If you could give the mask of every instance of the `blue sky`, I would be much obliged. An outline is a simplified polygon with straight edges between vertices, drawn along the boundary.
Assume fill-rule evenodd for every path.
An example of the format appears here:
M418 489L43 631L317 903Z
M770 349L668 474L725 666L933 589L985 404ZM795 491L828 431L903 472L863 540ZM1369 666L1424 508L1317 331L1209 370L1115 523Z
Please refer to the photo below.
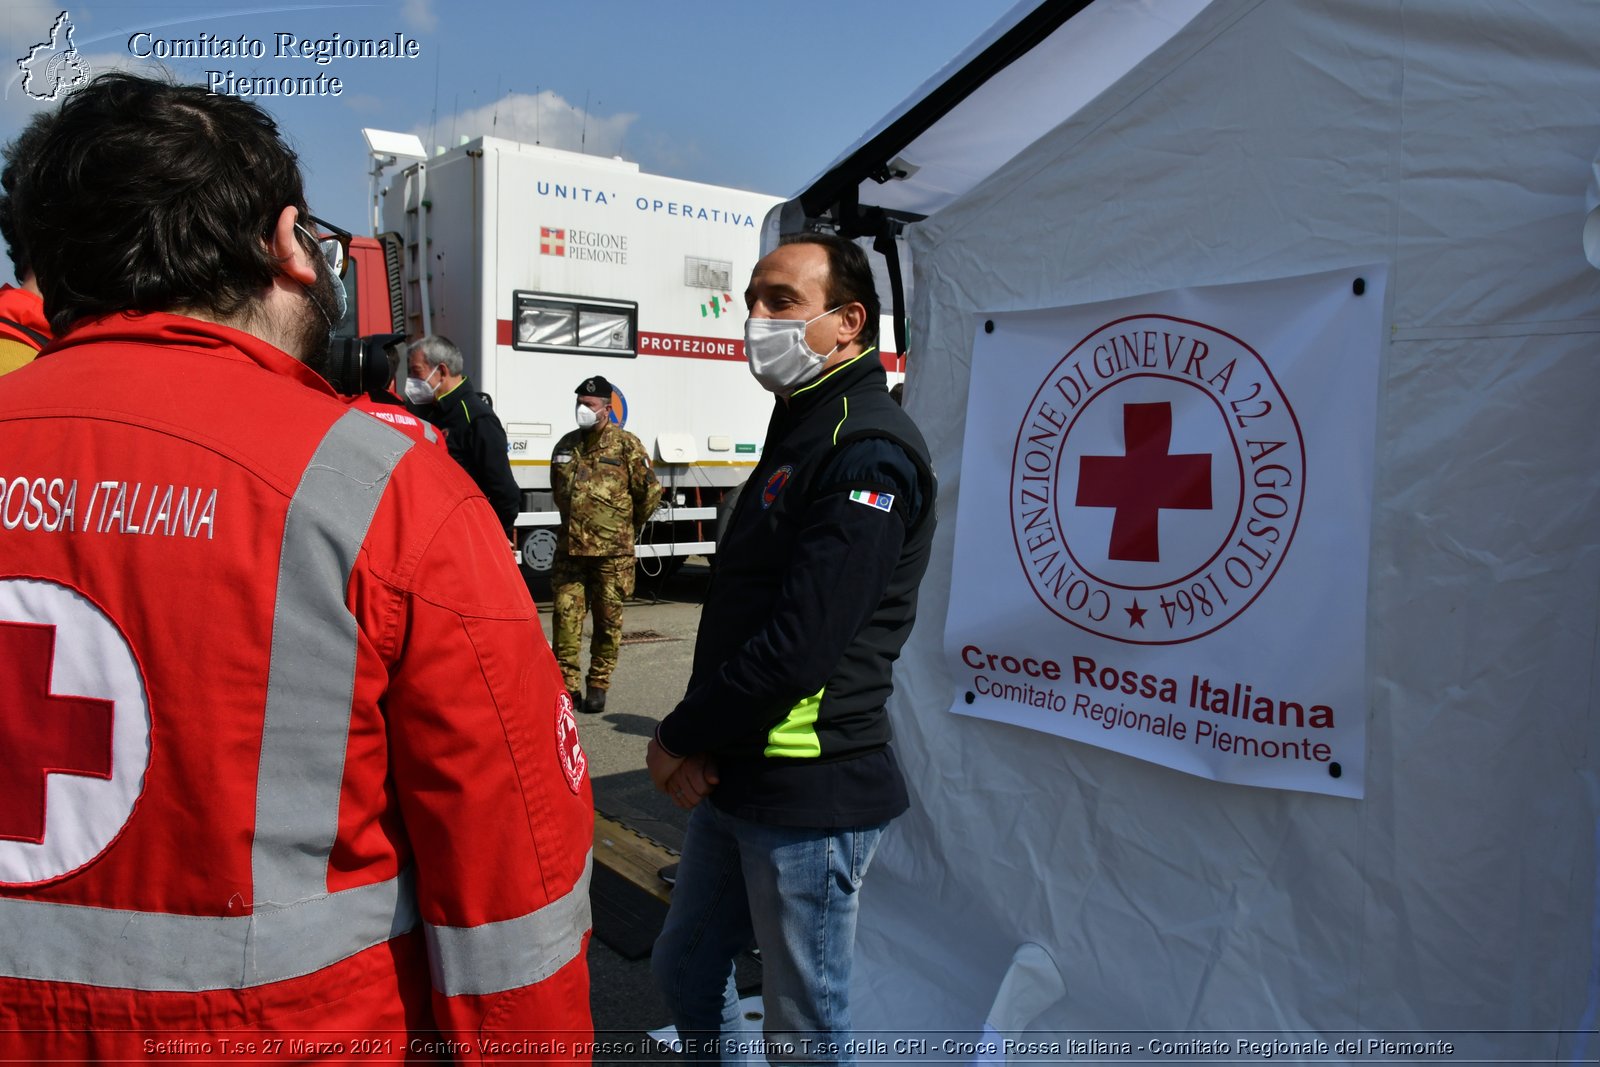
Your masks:
M155 51L157 41L245 38L263 43L265 58L167 59L164 67L180 80L204 82L209 69L244 77L338 77L344 86L339 96L257 98L277 119L302 157L312 211L360 233L365 227L368 188L363 126L418 133L427 144L455 145L461 137L490 133L635 160L645 171L781 195L792 194L1014 5L1014 0L815 0L801 5L763 0L383 0L366 4L322 5L98 0L68 6L74 46L95 73L114 68L151 71L153 62L130 53ZM44 39L63 8L58 1L6 0L0 18L5 92L0 104L0 139L9 140L43 104L25 94L15 61ZM413 59L337 59L327 65L276 55L279 32L298 38L414 39L420 56Z

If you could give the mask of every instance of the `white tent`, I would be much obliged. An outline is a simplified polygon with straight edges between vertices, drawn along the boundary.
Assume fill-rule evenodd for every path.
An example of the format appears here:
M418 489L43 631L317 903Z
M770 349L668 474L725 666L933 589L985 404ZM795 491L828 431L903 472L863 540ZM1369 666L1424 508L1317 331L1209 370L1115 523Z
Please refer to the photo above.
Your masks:
M1463 1058L1595 1063L1600 1002L1600 625L1600 274L1585 261L1582 234L1600 129L1600 5L1590 0L1099 0L1091 4L1025 4L769 219L769 237L819 219L869 237L891 227L910 262L908 408L927 433L941 480L941 525L915 631L898 667L891 712L914 806L887 837L865 888L858 946L856 1020L864 1035L1020 1033L1131 1044L1063 1048L1083 1062L1129 1059L1217 1062L1198 1042L1299 1041L1278 1058L1357 1063ZM1364 797L1353 799L1221 783L1030 729L949 713L961 687L945 645L956 545L974 344L987 315L1216 285L1270 281L1359 264L1385 264L1366 607ZM947 1048L956 1059L1005 1059L1005 1048ZM1452 1057L1417 1047L1450 1040Z

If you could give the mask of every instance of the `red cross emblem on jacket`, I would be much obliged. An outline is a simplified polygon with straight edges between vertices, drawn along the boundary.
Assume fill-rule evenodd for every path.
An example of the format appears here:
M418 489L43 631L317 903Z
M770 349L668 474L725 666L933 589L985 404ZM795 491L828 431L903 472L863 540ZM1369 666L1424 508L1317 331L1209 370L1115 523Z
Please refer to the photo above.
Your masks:
M56 638L55 626L0 621L0 752L6 755L0 762L0 839L44 843L47 781L50 774L68 774L111 779L114 703L103 699L56 694L50 691Z

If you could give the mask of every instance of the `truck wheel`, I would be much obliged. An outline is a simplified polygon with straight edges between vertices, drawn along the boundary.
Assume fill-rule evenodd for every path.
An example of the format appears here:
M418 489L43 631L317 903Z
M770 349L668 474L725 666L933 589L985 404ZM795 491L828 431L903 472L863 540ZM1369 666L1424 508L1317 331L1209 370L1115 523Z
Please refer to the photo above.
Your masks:
M554 527L534 527L527 532L522 541L522 567L532 577L548 579L552 570L557 541L557 533Z

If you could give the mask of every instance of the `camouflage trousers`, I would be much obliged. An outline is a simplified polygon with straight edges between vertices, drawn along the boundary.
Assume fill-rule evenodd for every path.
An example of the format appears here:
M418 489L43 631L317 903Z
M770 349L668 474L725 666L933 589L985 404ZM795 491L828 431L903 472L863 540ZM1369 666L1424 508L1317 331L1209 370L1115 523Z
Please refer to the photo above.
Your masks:
M634 557L576 557L559 555L554 559L551 577L553 606L554 651L568 689L581 692L580 649L584 616L592 609L594 622L587 679L589 689L608 689L618 658L622 634L624 600L633 594L635 571Z

